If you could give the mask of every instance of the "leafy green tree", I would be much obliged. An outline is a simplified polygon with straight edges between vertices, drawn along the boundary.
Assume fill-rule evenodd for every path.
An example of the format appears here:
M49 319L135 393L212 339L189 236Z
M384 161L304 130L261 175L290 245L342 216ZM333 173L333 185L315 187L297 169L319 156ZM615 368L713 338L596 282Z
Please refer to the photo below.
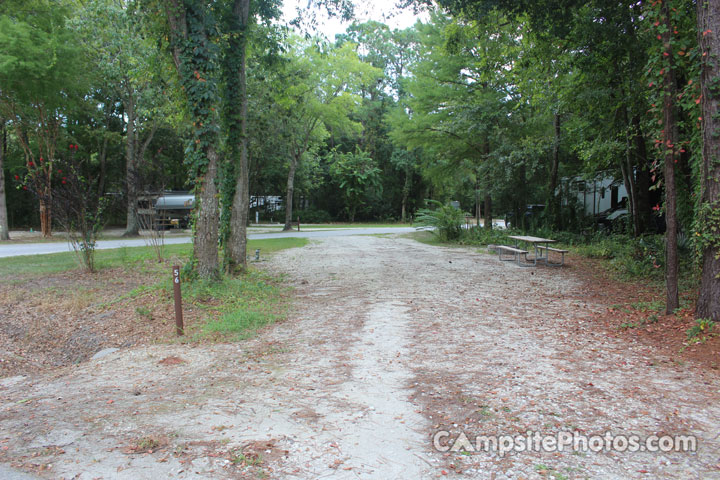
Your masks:
M495 42L479 32L484 26L466 26L455 22L450 18L435 11L431 16L431 23L418 27L418 57L422 59L410 67L413 75L404 85L407 96L403 108L395 111L391 120L394 127L391 134L395 141L412 149L422 148L432 163L425 165L426 175L438 186L448 180L456 184L464 183L462 179L473 178L472 187L476 196L484 190L488 205L492 187L488 172L509 137L508 130L514 119L512 112L515 107L514 95L500 76L507 66L516 42L509 27ZM491 209L486 207L486 226L492 226ZM480 198L474 198L476 209L479 215Z
M266 22L278 16L277 5L273 0L256 1L244 0L233 0L231 8L226 14L227 41L223 55L224 97L223 117L228 138L229 165L225 172L231 172L235 182L230 216L229 233L225 247L226 262L231 270L236 267L246 268L246 249L247 241L246 228L248 223L250 166L248 154L248 103L247 70L248 48L252 39L253 20L257 17ZM259 45L263 44L259 41L254 41Z
M232 4L232 10L228 16L228 40L223 60L223 69L225 84L225 103L224 114L228 136L229 157L232 168L236 173L236 182L234 188L228 237L225 250L228 267L233 270L237 265L243 269L246 265L246 256L247 240L246 229L248 221L249 201L249 173L247 127L248 108L247 85L247 51L250 23L251 0L235 0Z
M296 39L295 48L286 69L286 88L276 96L276 101L281 110L284 123L284 130L290 151L286 193L286 201L285 230L291 229L295 175L302 159L308 153L315 142L321 141L328 136L327 128L336 133L359 134L362 126L348 116L356 110L362 99L357 93L362 85L369 85L373 78L377 78L382 74L379 70L359 60L352 44L347 44L334 48L329 46L303 43Z
M161 5L164 10L172 56L185 97L185 107L193 127L192 140L186 151L196 192L196 217L194 227L193 255L197 274L202 278L213 279L220 275L218 250L220 209L217 179L220 161L219 150L219 79L220 51L217 44L218 20L212 6L198 0L162 0Z
M137 209L139 188L143 188L141 179L145 153L155 134L160 123L161 111L164 100L159 74L163 69L161 54L156 40L148 35L131 5L113 0L95 0L86 3L77 16L76 29L81 36L92 59L93 68L97 71L103 83L103 88L111 97L120 99L125 127L125 153L126 223L125 236L136 236L139 231Z
M417 150L412 151L397 149L392 152L391 162L393 166L403 174L403 180L401 202L401 213L400 218L403 223L407 221L408 215L408 203L412 187L414 175L420 163L418 157L419 153Z
M363 203L369 189L377 189L380 185L379 176L380 170L368 153L358 149L354 152L342 153L335 151L330 152L330 174L342 192L345 202L345 208L350 222L354 222L357 210Z
M52 214L51 210L53 163L57 158L58 144L63 136L63 127L66 114L72 103L80 100L87 89L83 83L88 76L84 61L85 56L72 29L68 28L68 20L73 14L73 3L61 1L50 3L40 0L8 0L0 4L0 116L7 120L24 152L26 168L46 177L44 184L48 190L40 195L40 217L41 229L44 236L51 236Z

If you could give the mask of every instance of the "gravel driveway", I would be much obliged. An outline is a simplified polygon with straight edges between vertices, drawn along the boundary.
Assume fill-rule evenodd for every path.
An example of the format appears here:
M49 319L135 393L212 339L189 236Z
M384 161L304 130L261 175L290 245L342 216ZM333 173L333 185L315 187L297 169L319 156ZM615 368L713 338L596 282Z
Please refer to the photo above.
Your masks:
M644 346L609 336L591 323L590 315L608 306L590 303L587 286L574 276L572 263L564 269L524 268L472 250L435 247L398 237L355 236L320 239L304 248L279 252L266 267L287 276L298 297L289 318L243 343L206 346L160 345L118 351L92 361L33 377L13 377L0 380L0 461L47 478L114 479L202 478L355 479L422 479L452 477L488 479L555 478L650 479L654 478L703 479L720 478L720 384L716 372L671 362ZM502 439L502 446L519 448L520 440L537 434L540 438L610 438L616 450L532 448L521 451L475 451L477 436ZM691 435L697 442L696 452L622 452L621 434L641 439Z

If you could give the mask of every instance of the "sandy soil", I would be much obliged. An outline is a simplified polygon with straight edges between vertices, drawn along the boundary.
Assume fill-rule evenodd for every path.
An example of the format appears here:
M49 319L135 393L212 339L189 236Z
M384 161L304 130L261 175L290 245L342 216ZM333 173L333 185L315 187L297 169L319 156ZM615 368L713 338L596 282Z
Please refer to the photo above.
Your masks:
M290 318L244 343L205 346L161 345L124 349L94 360L26 377L11 377L0 380L0 461L48 478L253 478L422 479L449 476L498 479L563 478L720 478L720 381L716 371L675 362L642 343L607 335L592 319L606 309L569 268L522 268L485 254L425 245L403 238L359 236L330 238L274 256L267 268L286 274L299 296ZM565 431L579 434L696 435L697 452L510 452L445 452L432 446L438 432L447 432L441 447L462 432L472 439L477 435L519 435L529 431L552 435Z

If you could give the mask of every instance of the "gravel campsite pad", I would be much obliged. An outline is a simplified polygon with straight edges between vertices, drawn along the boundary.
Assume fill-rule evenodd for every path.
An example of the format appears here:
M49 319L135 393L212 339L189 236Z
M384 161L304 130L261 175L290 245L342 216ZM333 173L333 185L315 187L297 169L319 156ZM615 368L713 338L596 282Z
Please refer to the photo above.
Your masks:
M122 349L76 365L0 380L0 461L45 478L157 479L162 478L415 479L453 477L492 479L573 478L631 479L674 478L720 478L720 383L716 370L672 361L648 345L612 336L592 322L596 314L607 309L575 274L572 260L567 268L525 268L470 249L434 247L399 237L333 237L276 254L264 267L285 275L298 296L286 321L269 327L250 340L232 344L143 346ZM569 434L581 438L636 436L640 439L692 435L698 443L696 452L626 452L620 440L614 450L531 449L524 451L475 451L477 436L513 438L536 434L547 439Z

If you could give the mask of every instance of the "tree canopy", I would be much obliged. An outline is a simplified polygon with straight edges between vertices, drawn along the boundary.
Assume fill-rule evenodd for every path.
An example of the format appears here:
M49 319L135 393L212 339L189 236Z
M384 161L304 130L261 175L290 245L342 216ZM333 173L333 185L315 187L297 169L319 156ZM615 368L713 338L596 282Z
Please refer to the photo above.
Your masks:
M516 226L591 235L602 227L604 210L627 211L626 220L613 226L636 238L666 231L666 255L660 266L667 274L668 311L677 306L677 249L694 245L705 289L717 288L716 169L712 159L717 137L714 132L715 32L709 5L675 0L648 3L563 0L405 0L407 7L427 9L427 19L400 31L378 21L356 22L331 41L293 28L313 25L316 19L305 11L288 26L278 20L281 2L273 0L146 0L30 1L8 0L0 4L0 130L4 139L0 156L5 188L0 190L0 226L40 225L49 236L52 218L48 200L62 176L52 164L67 154L65 144L80 145L76 154L89 178L97 179L99 194L122 196L125 207L113 219L135 235L138 197L161 189L192 190L198 199L194 216L195 270L202 276L219 276L223 254L226 265L244 267L246 228L252 210L265 219L282 220L287 229L294 220L407 220L426 205L426 201L455 202L491 227L498 217L516 218ZM315 0L310 4L352 19L352 1ZM718 318L718 303L703 301L703 315ZM525 221L531 205L545 208L537 221Z

